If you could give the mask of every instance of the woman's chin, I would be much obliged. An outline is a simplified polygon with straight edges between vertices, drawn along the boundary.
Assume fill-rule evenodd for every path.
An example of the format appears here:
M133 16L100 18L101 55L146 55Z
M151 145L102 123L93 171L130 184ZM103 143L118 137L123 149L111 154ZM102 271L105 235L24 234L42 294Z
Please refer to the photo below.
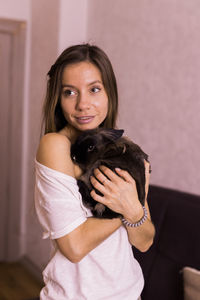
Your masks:
M89 124L80 124L82 125L78 124L77 126L74 126L77 130L82 131L95 129L95 128L99 127L100 124L94 123L89 123L91 124L87 123Z

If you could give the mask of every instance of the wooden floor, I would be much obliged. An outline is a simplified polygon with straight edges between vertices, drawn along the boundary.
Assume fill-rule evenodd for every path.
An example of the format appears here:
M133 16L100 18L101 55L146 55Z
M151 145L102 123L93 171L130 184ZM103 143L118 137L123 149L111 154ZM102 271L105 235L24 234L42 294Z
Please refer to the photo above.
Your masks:
M39 297L39 293L42 287L42 284L36 280L36 278L20 263L8 263L0 262L0 300L24 300L35 299L33 298Z

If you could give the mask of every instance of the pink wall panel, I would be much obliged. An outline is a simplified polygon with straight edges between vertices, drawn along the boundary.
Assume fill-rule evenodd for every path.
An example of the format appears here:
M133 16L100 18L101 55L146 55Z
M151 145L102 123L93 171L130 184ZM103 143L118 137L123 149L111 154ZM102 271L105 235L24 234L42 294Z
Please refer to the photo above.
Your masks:
M190 192L200 194L200 174L198 170L200 166L200 157L199 153L200 141L199 121L200 117L200 34L200 2L193 0L151 0L126 0L90 1L88 25L88 37L104 48L111 58L117 75L120 93L120 111L119 126L125 128L128 135L142 146L150 155L153 171L151 180L153 184Z

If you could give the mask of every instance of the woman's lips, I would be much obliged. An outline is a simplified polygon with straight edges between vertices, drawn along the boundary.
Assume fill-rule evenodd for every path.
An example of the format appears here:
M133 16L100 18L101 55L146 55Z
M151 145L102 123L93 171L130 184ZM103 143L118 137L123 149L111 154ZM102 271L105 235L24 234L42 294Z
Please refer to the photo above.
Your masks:
M94 118L94 116L84 116L80 117L76 117L77 122L80 124L86 124L91 122Z

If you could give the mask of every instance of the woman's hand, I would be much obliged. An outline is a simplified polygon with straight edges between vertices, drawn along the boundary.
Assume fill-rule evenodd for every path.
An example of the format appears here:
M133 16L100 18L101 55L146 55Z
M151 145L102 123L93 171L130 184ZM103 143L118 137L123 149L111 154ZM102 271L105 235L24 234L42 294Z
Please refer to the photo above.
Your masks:
M150 175L152 171L150 163L145 160L144 159L145 171L145 201L147 198L149 188L150 176Z
M104 166L98 168L100 169L96 169L94 173L95 177L93 175L91 178L91 182L93 186L103 194L103 196L96 194L94 190L91 192L91 196L97 201L107 206L111 209L123 215L123 217L131 223L135 223L139 221L143 216L143 209L138 197L135 181L129 173L123 170L116 169L117 174L116 174L108 168ZM126 227L130 243L138 249L143 252L147 251L152 244L155 234L155 229L151 219L150 213L147 201L147 195L149 187L150 171L150 164L144 160L145 166L145 174L146 178L145 191L146 191L145 204L148 214L148 218L141 226L137 227Z
M100 166L97 170L96 168L94 172L95 178L93 175L91 178L91 182L94 187L104 195L102 196L98 195L93 189L91 195L93 199L105 205L115 212L122 214L124 218L134 223L141 219L143 215L143 210L141 204L139 200L135 181L130 174L126 171L116 168L117 174L108 168L104 166ZM146 193L148 192L149 178L149 164L145 161L146 175L146 188L145 186Z

